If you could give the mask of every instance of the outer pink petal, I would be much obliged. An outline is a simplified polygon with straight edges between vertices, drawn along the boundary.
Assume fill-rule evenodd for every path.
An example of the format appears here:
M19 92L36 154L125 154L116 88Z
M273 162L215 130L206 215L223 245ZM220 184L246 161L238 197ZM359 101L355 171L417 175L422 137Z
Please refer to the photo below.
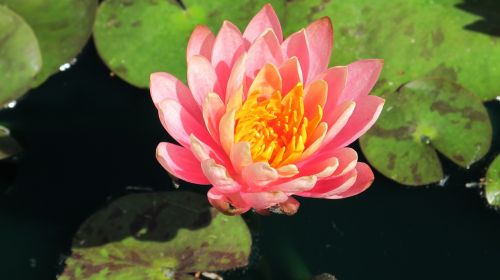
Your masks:
M305 84L308 80L307 74L309 70L310 60L310 49L306 33L304 29L303 29L291 35L282 43L281 47L284 54L286 58L297 57L303 72L303 78Z
M278 192L260 192L246 193L242 192L241 195L242 199L249 205L257 210L262 209L266 209L288 200L288 196L285 193L276 191Z
M262 67L267 64L272 64L278 66L282 64L284 60L283 52L281 51L280 44L275 34L272 29L268 29L268 30L255 40L248 50L247 64L246 69L247 76L253 79Z
M248 211L251 207L240 197L239 193L228 194L224 194L220 192L214 187L208 191L207 195L208 199L212 206L213 206L217 209L223 213L227 215L239 215L244 213Z
M290 58L286 61L279 67L279 71L282 78L282 91L283 95L287 94L291 90L299 83L303 83L302 70L298 58L294 56Z
M326 101L328 92L328 84L323 80L316 80L307 86L304 91L304 116L311 120L315 115L318 110L318 105L324 109Z
M167 73L157 72L159 73L153 73L150 77L150 90L152 99L154 103L157 108L162 101L166 99L171 99L175 100L181 104L194 118L200 121L202 120L202 116L200 111L195 100L194 100L188 87L187 87L175 77Z
M190 88L194 99L198 105L198 108L201 108L203 102L206 96L209 92L213 92L221 94L221 91L217 76L214 69L209 61L203 56L196 55L189 58L188 63L187 77L188 81L189 88Z
M197 138L213 147L215 146L206 128L191 116L187 110L174 100L170 99L167 99L159 104L159 113L160 119L164 127L173 138L184 147L190 147L190 135L194 134Z
M368 59L355 62L347 66L348 68L348 72L346 86L343 92L338 101L338 104L348 100L352 100L356 101L360 98L368 95L376 83L382 69L383 64L383 60L375 59Z
M284 182L273 185L268 188L265 189L268 191L282 191L288 194L294 194L296 193L308 191L314 187L317 181L317 177L315 176L304 176L296 178Z
M212 64L217 74L222 89L226 89L228 79L232 68L237 59L238 59L245 50L244 41L241 32L235 25L228 21L224 21L224 22L215 40L212 55ZM220 92L222 99L225 100L224 95L226 93Z
M326 145L333 139L337 136L340 131L344 128L353 114L357 104L353 101L347 101L330 111L334 112L330 115L330 119L323 119L327 122L331 122L333 126L331 126L326 134L323 144Z
M344 175L329 179L325 179L318 181L314 187L309 191L296 194L298 195L308 197L321 198L325 198L345 191L349 188L355 183L357 174L355 169Z
M332 24L329 17L324 17L310 24L306 29L306 35L308 40L310 51L310 58L307 77L306 82L312 81L316 77L327 69L330 59L333 43L333 31Z
M240 173L244 167L248 166L248 165L252 164L253 160L251 155L250 144L247 142L238 142L233 145L230 152L230 159L234 169L237 173Z
M256 38L260 36L266 29L271 28L276 35L280 43L283 41L283 37L280 22L274 10L270 4L266 4L252 19L249 23L243 34L243 36L247 41L250 44L254 42Z
M348 68L345 66L339 66L328 69L320 78L324 80L328 83L328 91L327 100L325 105L323 119L331 126L333 125L332 120L332 115L336 107L340 104L339 101L347 82L347 74Z
M161 165L171 174L185 181L197 184L206 185L210 184L207 178L203 175L200 162L196 159L190 151L183 147L173 144L164 142L159 144L156 150L156 156Z
M367 164L363 163L358 163L356 167L357 173L357 178L355 183L350 188L343 192L341 192L332 196L326 198L333 199L338 199L345 198L356 195L366 190L372 183L374 179L374 175L371 169Z
M319 178L330 177L338 168L339 164L339 160L335 157L329 157L329 158L318 160L313 161L307 164L300 168L300 175L314 175Z
M187 46L186 54L186 58L188 61L190 57L196 55L200 55L205 57L209 60L211 59L211 55L215 37L210 29L207 26L199 25L198 24L192 33Z
M201 168L204 174L209 181L219 192L224 193L232 193L236 192L240 190L240 186L229 174L226 168L222 165L218 164L212 159L206 159L201 164Z
M318 153L304 161L299 164L300 171L305 173L303 174L309 174L311 169L318 164L332 159L337 159L338 165L334 171L329 177L332 178L340 176L345 174L353 170L357 164L358 156L357 152L351 148L340 148L342 149L330 150L324 150L320 153Z
M346 125L332 141L323 148L326 149L333 149L345 147L363 135L375 122L381 113L385 100L379 97L370 95L363 98L358 99L353 113Z

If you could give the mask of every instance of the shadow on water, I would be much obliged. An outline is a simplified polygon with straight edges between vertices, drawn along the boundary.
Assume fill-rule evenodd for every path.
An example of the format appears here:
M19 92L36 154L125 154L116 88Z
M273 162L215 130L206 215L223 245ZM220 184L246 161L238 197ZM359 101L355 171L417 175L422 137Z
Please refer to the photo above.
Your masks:
M482 19L476 21L464 27L466 29L473 31L479 32L493 36L500 37L500 2L497 0L465 0L464 2L456 5L456 7L470 13L475 14L482 17Z

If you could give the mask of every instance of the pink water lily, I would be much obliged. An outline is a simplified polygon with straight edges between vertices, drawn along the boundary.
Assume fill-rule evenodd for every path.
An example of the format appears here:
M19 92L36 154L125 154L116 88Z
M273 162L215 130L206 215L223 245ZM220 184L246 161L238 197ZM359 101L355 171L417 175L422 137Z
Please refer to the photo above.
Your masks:
M330 18L322 18L284 39L279 21L271 5L265 5L250 22L243 33L231 22L225 21L216 37L206 26L199 26L193 31L187 47L188 87L168 73L155 73L151 75L151 95L165 129L180 145L165 142L158 145L156 155L162 166L176 177L195 184L212 185L207 194L212 205L226 214L241 214L253 208L261 213L270 211L294 214L300 203L292 196L332 199L346 198L366 190L375 178L368 164L358 162L357 151L347 147L369 129L379 116L384 103L384 99L369 94L378 79L383 62L375 59L363 60L347 65L328 68L333 42L333 32Z

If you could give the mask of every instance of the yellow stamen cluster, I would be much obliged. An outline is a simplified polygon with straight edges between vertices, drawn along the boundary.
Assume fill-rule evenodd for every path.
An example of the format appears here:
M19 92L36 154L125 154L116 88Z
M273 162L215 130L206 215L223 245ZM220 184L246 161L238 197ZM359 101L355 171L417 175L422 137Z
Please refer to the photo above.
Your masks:
M273 167L278 167L292 163L299 159L304 151L311 142L309 138L313 135L315 130L322 118L323 112L323 108L318 105L310 120L304 114L304 92L302 84L299 83L283 98L280 91L276 91L270 96L263 96L260 91L256 90L250 93L240 109L236 112L235 135L235 143L245 141L250 143L252 157L255 162L266 161Z

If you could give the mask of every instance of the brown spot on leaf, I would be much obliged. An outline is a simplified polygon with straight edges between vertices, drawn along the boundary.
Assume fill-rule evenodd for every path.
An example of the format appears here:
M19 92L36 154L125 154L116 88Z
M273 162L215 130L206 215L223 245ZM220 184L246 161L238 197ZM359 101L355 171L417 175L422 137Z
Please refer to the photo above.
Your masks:
M387 167L389 170L393 170L395 167L396 156L395 154L390 152L388 155L388 163Z
M438 47L439 46L443 43L444 39L444 34L440 27L439 26L437 30L433 32L432 37L432 42L434 47Z
M411 135L415 130L414 126L410 126L410 125L392 129L388 129L380 127L381 126L376 125L370 130L370 134L381 138L394 138L398 140L408 140L412 139L412 135Z
M137 27L141 26L142 23L141 20L137 20L133 22L132 22L131 26L133 27Z
M410 166L410 170L412 174L413 178L413 180L416 184L420 184L422 181L422 180L421 176L419 172L418 165L415 163Z
M453 159L459 162L460 162L464 163L465 161L464 157L462 155L458 154L454 154L452 157Z

